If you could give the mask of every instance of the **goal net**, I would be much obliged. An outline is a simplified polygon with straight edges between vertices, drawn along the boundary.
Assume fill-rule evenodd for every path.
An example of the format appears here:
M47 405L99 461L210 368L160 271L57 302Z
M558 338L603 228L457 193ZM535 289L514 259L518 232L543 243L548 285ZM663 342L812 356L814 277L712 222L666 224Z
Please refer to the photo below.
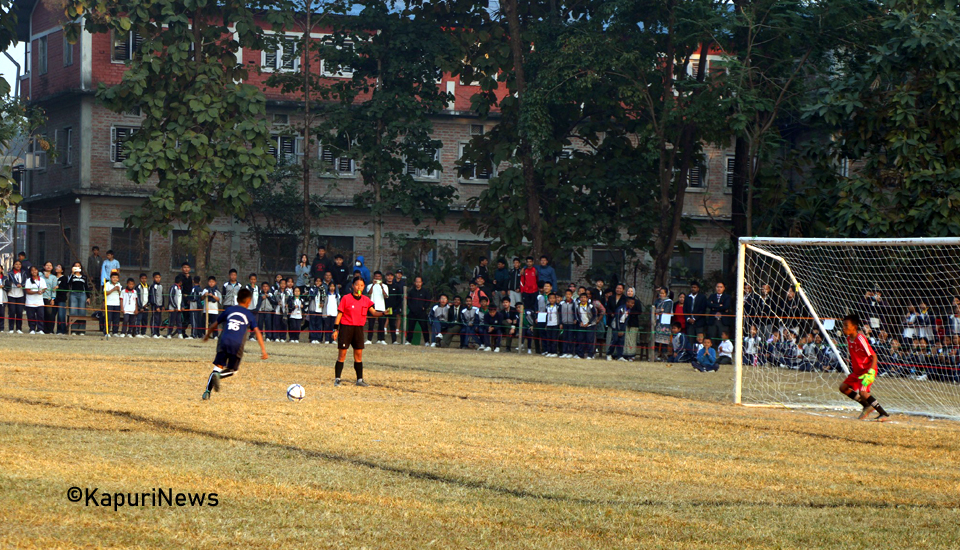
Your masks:
M888 411L946 417L960 418L960 298L960 239L801 239L745 238L740 240L736 324L737 330L735 399L737 403L830 408L860 408L837 390L849 371L849 361L841 319L848 314L858 314L863 328L878 355L878 375L871 390Z

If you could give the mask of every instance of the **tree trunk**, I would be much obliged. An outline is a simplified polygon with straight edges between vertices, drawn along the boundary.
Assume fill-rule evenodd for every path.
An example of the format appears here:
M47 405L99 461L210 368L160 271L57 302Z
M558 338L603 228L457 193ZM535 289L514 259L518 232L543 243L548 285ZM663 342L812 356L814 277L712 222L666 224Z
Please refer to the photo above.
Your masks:
M697 137L697 127L691 123L685 123L681 130L679 142L680 164L677 176L673 178L673 169L676 165L675 153L661 146L660 157L660 167L661 189L660 207L661 215L654 252L654 285L660 287L668 287L670 264L682 221L685 195L690 168L694 163L693 152ZM704 80L709 49L709 43L703 43L701 47L701 52L697 72L697 79L701 84ZM669 158L672 162L665 162L665 156ZM673 193L670 197L671 186ZM672 78L672 72L668 77Z
M514 66L514 75L516 80L517 96L517 124L519 137L518 156L520 157L526 197L527 221L533 256L540 256L543 252L544 240L543 235L540 204L541 200L540 191L535 176L531 146L525 135L523 124L519 119L524 105L524 99L526 86L524 64L524 46L519 17L517 0L500 0L501 9L506 15L509 33L509 40Z
M191 235L196 235L196 248L195 252L196 264L196 275L201 277L201 284L207 284L203 280L209 262L208 253L210 249L210 243L212 238L212 234L208 227L197 227L191 226L189 229Z
M303 139L303 158L302 165L303 187L303 253L310 255L311 251L311 212L310 205L311 201L310 186L310 130L312 123L310 111L311 102L310 83L310 57L309 44L311 24L311 6L308 1L306 8L306 27L303 35L304 53L304 89L305 109Z
M382 269L381 263L382 229L382 217L379 208L376 208L376 213L374 217L373 238L373 256L371 265L374 271ZM380 204L381 198L382 186L379 180L375 180L373 184L376 204Z

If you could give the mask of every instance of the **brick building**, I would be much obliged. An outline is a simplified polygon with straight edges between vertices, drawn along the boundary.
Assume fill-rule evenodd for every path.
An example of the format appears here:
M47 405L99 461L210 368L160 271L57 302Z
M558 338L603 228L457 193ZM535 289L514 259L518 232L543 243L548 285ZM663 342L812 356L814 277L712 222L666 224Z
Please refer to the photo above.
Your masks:
M125 273L160 270L166 277L178 271L181 261L192 260L177 241L185 232L143 234L123 228L125 217L151 194L151 188L128 181L122 166L122 141L141 123L138 113L118 114L104 108L94 97L98 85L118 83L135 45L134 37L84 33L73 46L64 39L62 6L57 0L16 0L20 16L18 38L28 45L20 93L45 109L48 122L43 132L59 153L26 176L23 207L28 213L26 248L31 259L71 262L78 257L84 262L92 246L115 250ZM458 227L467 200L481 192L489 176L461 177L455 167L463 147L474 134L488 130L495 121L482 121L468 110L475 87L461 85L458 80L444 75L440 84L457 98L434 119L435 135L444 143L438 154L443 170L417 176L455 187L458 197L444 224L425 223L433 232L429 248L456 255L471 266L489 249L480 237ZM728 223L730 212L729 188L732 151L708 147L705 169L693 179L684 212L699 225L697 236L686 240L693 250L687 256L674 258L679 274L708 278L725 267L726 255L716 250L716 243L727 238L718 225ZM210 262L211 273L223 274L232 266L243 272L292 272L298 251L298 236L279 237L268 243L255 242L247 228L230 218L216 220ZM333 214L314 224L322 242L349 257L356 254L371 255L373 228L358 221L351 206L352 196L363 187L358 168L346 162L337 164L337 174L314 175L311 185L313 193L323 193L337 183L327 197L335 207ZM644 266L624 265L624 252L596 246L577 262L563 257L556 262L561 280L580 280L589 268L616 274L628 283L645 287ZM263 86L268 96L268 118L277 134L277 151L297 149L283 134L296 124L298 108L293 100L263 84L267 76L251 72L250 82ZM299 70L298 65L283 67L283 57L245 49L241 54L242 62L272 67L276 70ZM387 269L412 262L408 253L385 238L383 267ZM420 229L399 216L387 217L383 233L412 236ZM259 253L263 249L282 250L283 262Z

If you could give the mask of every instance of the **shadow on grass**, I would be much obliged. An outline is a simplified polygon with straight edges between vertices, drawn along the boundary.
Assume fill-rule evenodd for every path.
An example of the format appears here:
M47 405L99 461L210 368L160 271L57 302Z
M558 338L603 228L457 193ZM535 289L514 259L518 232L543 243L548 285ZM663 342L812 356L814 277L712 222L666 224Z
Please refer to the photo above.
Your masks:
M73 410L97 414L103 414L130 421L160 430L210 438L218 441L243 443L263 448L291 452L309 458L343 464L466 489L486 491L509 497L584 506L655 507L687 506L697 508L742 507L746 506L807 509L869 508L874 509L902 508L917 509L956 509L956 503L937 504L933 503L907 504L861 501L778 503L761 503L741 500L669 501L647 499L625 500L584 499L545 493L539 493L496 485L480 481L467 480L427 471L399 467L359 458L255 439L233 437L213 431L186 426L165 420L152 418L128 411L101 409L79 405L60 404L14 397L0 396L0 400L23 405ZM3 426L24 427L58 430L82 430L100 432L132 432L133 430L108 430L90 427L68 427L42 423L16 422L0 422ZM822 434L802 434L823 437L827 437Z

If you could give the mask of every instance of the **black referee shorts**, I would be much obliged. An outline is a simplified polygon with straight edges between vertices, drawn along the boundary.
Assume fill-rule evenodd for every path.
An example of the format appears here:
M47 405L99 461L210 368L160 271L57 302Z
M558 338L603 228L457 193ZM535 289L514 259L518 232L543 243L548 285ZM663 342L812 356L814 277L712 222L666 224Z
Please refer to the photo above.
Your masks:
M360 350L364 349L364 326L359 326L341 325L338 334L338 349L343 350L347 349L352 346L356 350Z

